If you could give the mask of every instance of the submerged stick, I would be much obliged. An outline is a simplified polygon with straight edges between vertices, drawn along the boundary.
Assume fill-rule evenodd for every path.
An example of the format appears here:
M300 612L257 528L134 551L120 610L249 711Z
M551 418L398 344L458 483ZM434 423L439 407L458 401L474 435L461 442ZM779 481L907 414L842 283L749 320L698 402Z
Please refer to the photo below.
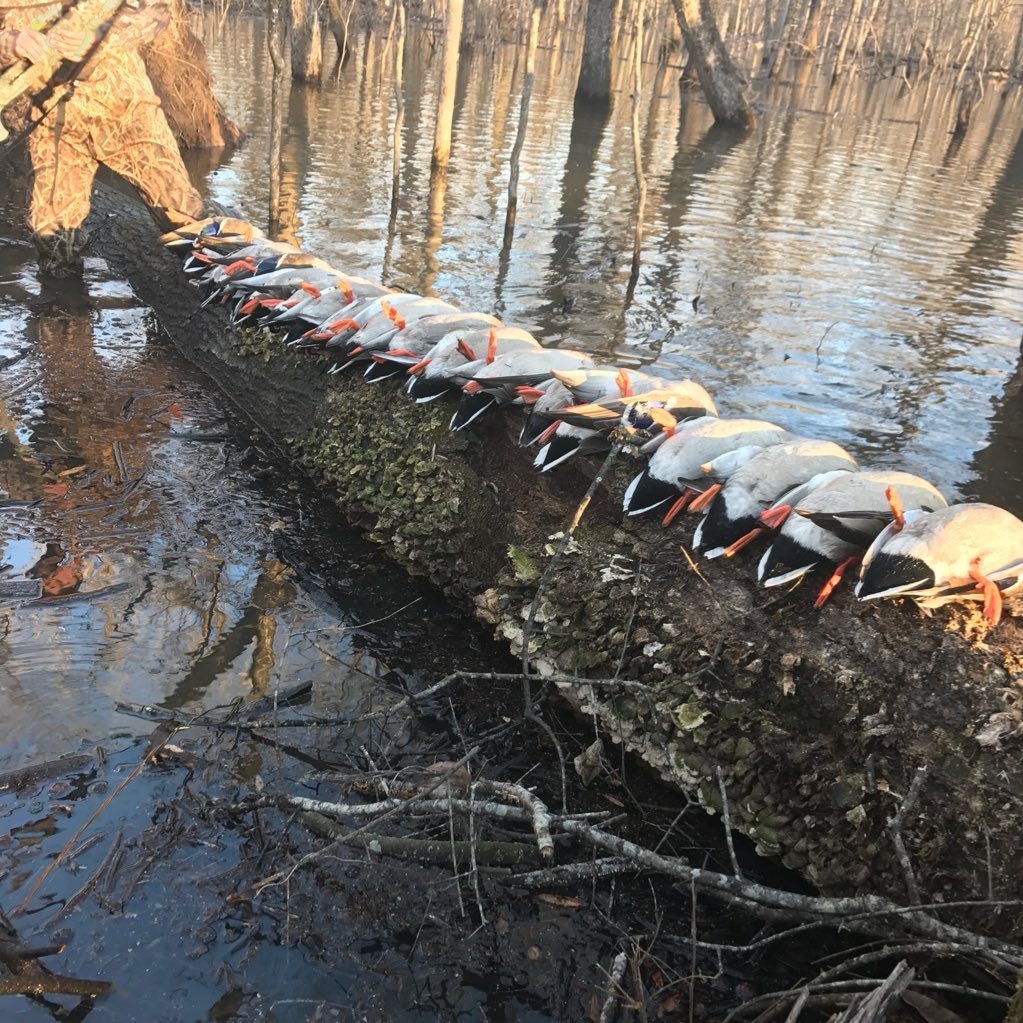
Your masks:
M0 980L0 995L67 995L91 998L104 994L112 986L110 981L81 980L57 975L47 975L6 978Z
M0 773L0 790L15 788L56 777L63 774L76 771L92 763L94 757L89 754L72 754L66 757Z
M137 766L110 794L68 840L55 858L40 874L34 882L20 904L12 911L11 916L18 916L26 910L33 897L58 864L64 860L74 847L80 837L101 814L124 788L140 775L145 767L169 741L177 729L162 723L153 733Z

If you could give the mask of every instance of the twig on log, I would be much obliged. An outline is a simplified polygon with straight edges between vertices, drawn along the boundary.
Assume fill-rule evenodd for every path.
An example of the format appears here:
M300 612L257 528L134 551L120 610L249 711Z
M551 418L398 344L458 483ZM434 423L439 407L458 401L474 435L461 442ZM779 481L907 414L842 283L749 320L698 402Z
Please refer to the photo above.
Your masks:
M903 959L892 970L887 978L865 998L847 1008L840 1018L839 1023L871 1023L879 1019L886 1019L890 1010L913 980L915 971Z
M376 825L402 812L407 812L409 807L425 800L434 790L447 783L451 776L480 752L478 746L468 751L459 761L453 764L449 771L442 775L426 789L386 811L371 824ZM323 849L308 853L303 856L287 870L278 872L265 879L257 885L257 892L272 885L283 883L287 884L299 868L325 855L335 848L338 843L334 842ZM350 838L366 831L370 826L370 822L346 836ZM302 805L301 809L309 809L321 811L319 807ZM293 799L298 797L284 797Z
M824 920L830 925L839 924L847 930L855 919L896 917L906 931L916 936L969 945L974 948L995 953L1011 964L1023 964L1023 948L946 923L922 911L924 907L905 907L876 895L838 898L808 896L776 889L728 875L691 867L682 860L653 853L627 840L577 821L565 820L560 824L564 830L616 855L629 857L649 870L666 874L687 882L694 881L699 888L728 901L739 901L764 910L777 910L820 918L802 926L819 926ZM935 904L933 908L948 908L951 904ZM984 900L983 905L1001 905L1001 901L993 903ZM775 934L760 944L780 937ZM788 934L794 934L799 928L793 928Z
M919 942L915 943L902 943L862 954L843 961L836 966L819 974L814 979L813 984L820 984L861 969L866 966L889 959L914 955L926 955L935 956L976 954L977 950L972 946L964 944L935 942ZM994 964L1006 970L1005 964L996 960Z
M919 905L921 901L918 888L911 862L902 837L902 824L907 815L911 812L918 798L922 785L927 773L927 766L922 766L917 768L911 785L897 813L887 820L886 828L895 850L896 856L905 878L909 902L913 905Z
M796 1023L803 1009L809 1000L810 992L808 987L804 987L801 991L800 994L786 1018L785 1023Z
M298 813L296 819L316 835L339 844L355 846L375 853L418 862L441 865L450 861L452 846L450 841L431 840L389 836L372 833L363 833L353 837L354 832L348 831L335 821L325 815L309 812ZM476 856L487 866L505 868L536 863L536 850L527 843L484 841L475 843ZM468 841L454 842L454 849L460 861L470 856L473 844Z
M578 883L616 875L623 873L637 873L636 864L628 859L620 857L606 857L589 861L566 864L511 877L508 883L518 886L537 889L570 886Z
M614 1015L622 990L621 984L624 977L628 959L626 953L623 951L618 953L613 961L608 978L607 993L599 1018L599 1023L610 1023Z
M742 880L743 875L737 860L733 841L727 792L721 768L717 765L716 772L722 803L722 819L724 827L726 843L734 875Z

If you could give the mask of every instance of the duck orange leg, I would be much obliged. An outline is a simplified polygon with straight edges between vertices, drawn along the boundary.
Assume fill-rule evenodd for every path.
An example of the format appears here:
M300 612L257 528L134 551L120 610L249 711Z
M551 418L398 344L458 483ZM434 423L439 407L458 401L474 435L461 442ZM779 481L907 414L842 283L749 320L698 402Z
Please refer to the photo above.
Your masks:
M708 507L722 488L722 485L718 483L713 483L705 491L697 496L689 506L689 512L700 512Z
M858 563L861 559L862 555L852 555L839 564L821 589L814 603L814 608L821 608L829 598L834 590L840 583L846 570L851 566Z
M756 527L735 541L723 550L724 556L730 558L746 547L758 537L765 534L768 530L763 527Z
M791 505L780 505L761 512L760 519L766 528L771 529L779 529L793 510Z
M683 511L695 495L694 491L687 489L681 495L671 506L662 521L662 526L666 527L674 520L677 515Z
M999 622L1001 617L1003 604L1001 593L996 583L988 578L979 571L979 558L972 560L969 575L976 582L978 590L984 593L984 616L992 627L996 626Z

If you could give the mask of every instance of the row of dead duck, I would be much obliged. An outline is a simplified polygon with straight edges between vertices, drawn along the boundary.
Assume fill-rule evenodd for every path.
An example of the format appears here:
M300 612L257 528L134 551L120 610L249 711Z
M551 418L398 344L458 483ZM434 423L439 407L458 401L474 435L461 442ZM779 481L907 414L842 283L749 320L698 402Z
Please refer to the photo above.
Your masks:
M649 461L625 491L624 511L632 517L666 507L665 526L683 509L702 513L693 545L705 558L731 557L756 540L770 540L758 566L758 580L767 587L791 584L814 572L827 576L815 602L820 607L848 569L858 565L858 599L909 598L925 609L962 599L981 599L990 625L1000 621L1004 595L1023 589L1023 521L1002 508L983 503L950 505L929 481L907 472L861 469L850 454L833 442L800 437L764 420L719 417L711 395L695 381L666 379L633 369L600 366L584 352L543 348L530 333L481 313L463 313L445 301L402 292L335 268L288 245L269 240L248 222L223 216L191 224L163 236L163 244L185 256L184 270L208 291L204 302L233 303L233 322L280 331L287 345L325 349L337 355L331 373L361 364L368 382L402 376L411 399L422 404L451 393L459 396L450 428L463 430L493 407L521 406L527 413L520 437L522 446L541 445L533 465L547 472L575 455L607 451L613 437L626 437Z

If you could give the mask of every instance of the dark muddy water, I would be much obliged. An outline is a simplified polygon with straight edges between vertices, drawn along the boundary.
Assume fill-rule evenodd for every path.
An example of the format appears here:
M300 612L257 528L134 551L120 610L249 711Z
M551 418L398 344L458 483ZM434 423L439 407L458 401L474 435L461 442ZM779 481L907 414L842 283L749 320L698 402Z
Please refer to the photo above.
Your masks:
M964 141L951 142L949 96L937 83L849 78L830 91L807 64L759 91L760 125L748 139L713 131L706 108L697 99L680 99L677 68L648 69L641 130L649 193L643 260L633 302L626 307L635 195L627 88L607 123L592 111L573 112L575 61L547 50L540 53L522 165L517 232L509 260L499 260L510 152L517 124L521 73L512 46L463 58L442 227L429 215L430 163L439 62L425 35L409 39L400 211L394 235L389 234L393 56L375 39L357 41L339 81L291 91L287 107L284 183L291 230L309 249L347 268L437 294L535 330L546 344L581 347L617 361L696 377L715 395L722 409L776 419L794 430L835 439L875 467L901 466L930 478L950 495L974 494L1023 512L1023 463L1018 392L1023 290L1020 232L1023 223L1023 95L989 88ZM212 193L266 223L269 75L260 22L231 21L206 35L219 91L230 113L253 135L252 144L208 178Z

